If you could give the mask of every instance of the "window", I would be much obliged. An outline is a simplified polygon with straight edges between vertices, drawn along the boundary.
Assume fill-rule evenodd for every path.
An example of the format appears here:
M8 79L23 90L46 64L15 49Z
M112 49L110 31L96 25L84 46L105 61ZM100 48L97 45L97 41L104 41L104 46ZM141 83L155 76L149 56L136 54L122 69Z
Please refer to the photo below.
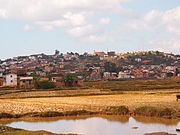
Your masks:
M14 76L11 75L10 77L12 78Z
M13 83L13 80L11 80L11 83Z

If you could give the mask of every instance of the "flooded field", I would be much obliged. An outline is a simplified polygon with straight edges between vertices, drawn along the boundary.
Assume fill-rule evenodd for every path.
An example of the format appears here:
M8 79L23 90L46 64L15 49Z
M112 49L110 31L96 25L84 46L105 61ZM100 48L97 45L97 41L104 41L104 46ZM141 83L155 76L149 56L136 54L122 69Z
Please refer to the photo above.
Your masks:
M62 134L68 134L70 133L84 135L144 135L145 133L160 132L166 132L175 134L179 134L176 132L176 128L180 128L180 121L176 120L163 119L157 118L150 118L140 117L132 118L134 117L110 116L80 116L78 117L69 117L57 118L53 118L37 119L39 118L13 121L0 121L0 123L6 124L7 126L15 128L19 128L32 131L37 131L41 130L48 131L53 133Z

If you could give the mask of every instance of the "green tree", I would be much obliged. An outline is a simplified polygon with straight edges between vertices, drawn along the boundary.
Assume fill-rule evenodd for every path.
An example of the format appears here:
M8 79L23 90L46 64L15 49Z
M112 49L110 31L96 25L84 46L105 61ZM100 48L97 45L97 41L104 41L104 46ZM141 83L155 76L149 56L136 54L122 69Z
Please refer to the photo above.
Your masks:
M34 84L35 88L38 89L48 89L55 88L55 84L53 82L47 81L39 81L39 79L35 79Z
M76 78L73 74L66 74L64 78L65 85L68 86L72 87L74 82L75 82Z
M117 68L115 63L110 62L106 62L104 66L105 71L108 72L117 72Z

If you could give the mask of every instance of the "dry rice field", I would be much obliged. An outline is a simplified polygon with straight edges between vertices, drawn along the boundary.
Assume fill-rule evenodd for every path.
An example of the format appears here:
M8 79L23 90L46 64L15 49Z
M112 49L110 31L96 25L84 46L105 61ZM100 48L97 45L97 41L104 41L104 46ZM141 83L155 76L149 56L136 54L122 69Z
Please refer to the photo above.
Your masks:
M150 90L148 91L126 91L118 93L111 93L111 94L107 92L104 94L108 94L110 95L79 95L80 91L74 91L73 89L74 96L65 96L65 94L62 90L60 93L57 91L51 91L49 95L46 97L35 97L33 96L46 95L48 94L48 92L36 93L36 94L32 92L30 93L19 93L18 95L12 94L4 96L0 96L0 112L4 112L8 113L17 114L32 112L58 111L66 111L79 110L100 111L106 107L109 106L119 106L124 105L128 107L131 111L136 108L138 107L145 106L151 106L165 108L172 108L179 112L180 112L180 100L178 103L176 100L176 94L180 92L180 90L163 90L157 91L155 92ZM87 92L87 93L92 92L92 94L98 94L101 92L98 90L84 90L84 94ZM28 94L31 98L21 98L24 97L22 96L27 97ZM47 97L52 95L54 96L58 96L56 97ZM33 97L30 96L32 93ZM16 98L15 100L15 96L17 96ZM18 96L19 95L20 95L18 99ZM70 92L69 90L68 93Z

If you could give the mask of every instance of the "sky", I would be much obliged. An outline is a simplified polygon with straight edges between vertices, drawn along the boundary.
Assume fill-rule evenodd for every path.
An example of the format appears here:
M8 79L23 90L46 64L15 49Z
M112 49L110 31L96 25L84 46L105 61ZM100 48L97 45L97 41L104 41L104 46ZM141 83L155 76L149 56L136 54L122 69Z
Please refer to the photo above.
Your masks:
M53 54L56 49L63 53L70 52L75 52L82 53L87 52L92 53L94 50L99 51L115 51L119 53L127 52L157 50L169 53L180 54L180 0L0 0L0 59L4 59L19 56L43 53L48 54Z

